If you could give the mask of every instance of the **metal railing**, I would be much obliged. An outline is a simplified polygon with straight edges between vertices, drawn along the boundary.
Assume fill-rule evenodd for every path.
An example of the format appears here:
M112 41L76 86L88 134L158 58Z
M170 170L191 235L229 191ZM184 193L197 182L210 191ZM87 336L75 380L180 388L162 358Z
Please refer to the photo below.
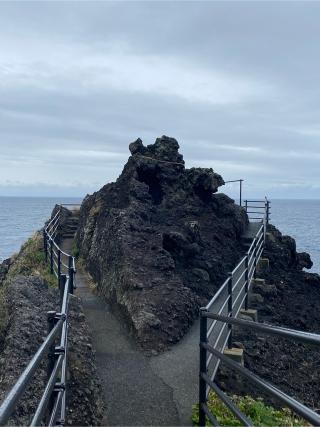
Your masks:
M225 325L235 325L269 335L279 336L285 339L291 339L295 341L320 347L320 335L276 326L272 325L247 321L211 313L202 309L200 319L201 338L200 343L200 383L201 385L199 399L199 426L206 426L206 416L214 426L219 426L218 421L207 405L207 387L214 391L235 416L241 422L246 426L253 426L252 422L240 410L234 403L219 387L214 380L209 377L206 371L207 352L217 358L230 369L238 373L261 390L273 398L275 398L313 425L320 426L320 415L292 397L244 367L239 363L232 360L216 349L212 345L208 343L206 331L208 318Z
M234 180L229 180L224 182L225 184L230 183L234 183L239 182L239 205L242 206L242 199L243 185L244 179L238 179Z
M277 397L300 415L312 423L318 420L316 425L320 425L320 418L317 414L250 372L223 354L225 347L232 348L232 325L252 328L262 332L294 339L312 344L320 345L320 336L273 326L244 321L236 318L243 306L248 311L248 299L251 282L256 276L256 268L264 249L267 228L270 218L270 202L266 198L262 200L247 200L243 202L250 221L258 222L258 229L247 252L227 278L207 306L200 309L200 365L199 388L199 426L205 426L206 415L214 426L218 426L218 422L207 406L207 398L210 390L214 390L219 397L239 420L245 425L252 425L251 421L238 409L232 401L218 386L215 382L215 377L221 361L230 368L239 372L245 377L273 396Z
M247 311L248 307L248 299L250 287L252 280L256 275L256 268L263 251L268 220L267 215L267 207L262 218L261 222L246 254L229 274L225 281L207 305L203 310L232 317L236 317L243 306ZM211 321L206 332L208 341L214 342L214 347L222 352L228 343L229 348L232 344L232 327L227 325L222 325L215 321ZM211 354L206 362L209 372L213 380L219 366L220 361ZM260 201L260 204L266 207L270 206L266 198L264 201Z
M59 288L62 292L60 285L61 277L63 275L68 275L70 278L70 292L73 293L74 287L74 276L76 271L75 264L75 259L72 255L65 252L61 249L55 241L55 237L56 238L61 217L62 205L60 205L59 209L55 215L48 224L43 231L43 237L45 258L46 262L49 262L50 272L56 276Z
M47 358L47 380L44 390L32 419L30 426L40 426L44 421L47 426L61 425L65 424L66 410L67 375L68 331L68 321L69 295L73 293L76 270L74 257L62 251L55 241L62 209L62 205L43 231L43 239L45 258L50 265L50 271L57 277L60 294L60 312L52 311L47 312L48 333L44 341L3 401L0 407L0 426L6 425L26 389L31 383L40 364Z
M267 224L268 224L271 218L271 210L270 205L271 205L270 201L266 198L263 200L244 200L244 202L243 206L247 212L248 216L251 221L263 221L265 217Z

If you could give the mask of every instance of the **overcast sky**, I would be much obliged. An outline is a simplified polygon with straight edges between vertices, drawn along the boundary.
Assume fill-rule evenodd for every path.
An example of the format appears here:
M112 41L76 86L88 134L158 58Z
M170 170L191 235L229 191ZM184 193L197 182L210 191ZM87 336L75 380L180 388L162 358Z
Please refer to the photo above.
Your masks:
M117 178L129 155L128 144L139 137L148 145L163 134L177 138L187 166L211 167L226 179L244 178L246 196L295 197L320 198L320 83L320 2L314 2L87 2L0 2L0 195L67 195L82 196Z

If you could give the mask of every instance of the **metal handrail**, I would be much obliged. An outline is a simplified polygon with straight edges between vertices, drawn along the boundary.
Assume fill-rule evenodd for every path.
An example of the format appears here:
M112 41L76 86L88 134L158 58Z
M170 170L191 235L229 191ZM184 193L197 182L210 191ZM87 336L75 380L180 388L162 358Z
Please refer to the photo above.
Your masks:
M202 311L202 316L219 321L220 322L236 325L244 328L258 331L269 335L276 336L280 336L287 339L291 339L302 343L320 347L320 335L318 334L283 327L277 326L267 323L261 323L243 320L242 319L227 317L222 315L204 311Z
M249 217L249 219L254 220L259 220L263 222L265 219L268 225L270 218L270 202L265 196L265 200L244 200L244 202L243 206L245 209ZM252 214L259 215L254 217L253 218ZM256 209L261 209L261 213L260 211L256 211ZM253 205L249 205L253 203L256 203Z
M230 180L224 181L224 184L231 183L239 182L239 205L242 206L242 188L244 179L238 179L234 180Z
M205 341L200 341L200 347L206 352L208 352L223 362L230 368L238 372L273 397L276 397L289 407L295 412L313 425L320 426L320 415L315 412L287 394L283 392L273 385L262 379L245 368L224 355L215 349L216 348ZM280 336L286 339L292 339L296 341L320 347L320 335L276 326L268 324L264 324L218 315L202 310L201 313L201 322L206 325L206 319L209 318L217 320L225 324L232 324L249 329L253 329L266 334L271 335ZM215 383L202 371L200 375L203 382L216 391ZM201 419L198 425L204 426L203 420L205 417L200 408ZM200 402L202 406L206 402ZM234 413L239 419L238 415Z
M248 298L251 282L255 275L257 264L263 252L267 227L269 219L269 201L265 198L264 200L254 201L260 203L263 210L259 219L261 223L254 237L246 254L229 274L227 278L214 296L205 307L201 309L200 319L206 318L205 326L201 319L200 336L200 343L206 342L213 336L215 340L214 349L218 344L222 338L221 352L226 346L231 347L232 343L232 322L225 323L223 327L218 330L217 322L220 320L215 316L222 316L222 312L226 309L228 303L227 313L228 312L227 318L233 319L237 317L243 305L248 310ZM209 391L207 383L202 379L200 374L199 395L200 418L203 423L205 411L204 407ZM200 348L200 373L206 373L209 365L212 360L212 353L207 359L207 352L204 348ZM220 359L216 358L213 368L213 372L210 379L213 382L220 363ZM213 321L209 326L207 323L207 319L212 319ZM249 201L245 201L245 210L248 212L247 206ZM207 313L211 315L203 315Z
M6 424L20 398L30 383L30 381L42 361L44 357L49 351L50 347L54 342L56 338L62 327L62 325L66 318L61 317L56 324L29 363L25 369L22 373L17 381L8 394L5 398L0 407L0 425L3 426Z
M212 390L213 389L223 402L231 411L243 424L243 425L253 427L252 423L239 409L227 395L205 374L201 375Z
M48 224L46 228L47 230L48 228L53 222L60 213L60 208Z
M43 393L41 397L37 408L30 425L37 426L41 424L46 414L49 426L65 424L66 409L67 355L69 295L73 293L74 287L74 280L76 271L75 266L75 259L72 255L62 251L58 244L53 240L59 224L62 206L61 204L58 211L49 222L43 230L43 242L46 262L50 262L50 269L51 273L56 275L60 292L60 314L53 311L48 312L48 334L44 341L25 369L9 392L0 406L0 426L6 425L21 397L32 381L35 373L45 356L49 353L48 366L48 379ZM62 260L62 255L68 258L68 266ZM55 342L59 337L59 346L55 347ZM67 274L62 271L64 266ZM60 411L60 419L57 418Z
M255 277L256 267L264 249L267 227L270 217L270 203L265 197L265 201L255 201L263 204L264 210L263 216L259 219L262 224L253 240L247 253L240 261L211 301L205 307L200 310L200 361L199 404L199 426L206 426L206 415L214 426L220 424L207 406L207 399L210 389L214 390L219 397L240 421L245 425L252 425L252 423L219 388L215 382L215 378L220 362L239 373L271 396L277 398L295 412L313 425L320 426L320 415L240 365L223 354L224 349L226 345L231 346L232 340L232 329L233 325L257 331L265 334L277 336L318 347L320 347L320 335L267 324L238 319L237 315L245 302L245 309L248 305L248 294L252 278ZM215 338L215 343L212 345L208 343L209 339L215 331L218 323L223 325ZM214 357L215 363L211 377L207 374L209 365ZM224 331L228 327L223 345L217 348ZM243 278L245 274L244 282L237 294L232 295ZM221 296L223 291L227 292L226 300L218 301L217 295ZM228 315L223 315L222 311L228 302ZM208 319L213 320L208 329ZM246 208L249 201L245 201ZM238 277L234 279L237 273Z
M48 405L49 405L50 398L53 392L53 390L57 381L57 378L62 365L63 360L66 355L60 355L55 363L53 371L48 381L44 392L41 398L39 403L35 414L31 422L30 427L36 427L40 425L43 418Z
M229 279L226 279L222 286L221 286L215 294L213 298L209 302L205 308L208 310L209 310L214 303L222 293L223 291L226 287Z
M243 263L244 262L245 262L246 257L243 257L239 263L237 265L232 271L231 274L234 274L240 267Z
M210 327L207 332L207 336L209 337L215 326L218 321L219 320L214 320L210 326ZM228 302L229 298L229 295L224 302L218 313L219 314L221 314L225 307Z

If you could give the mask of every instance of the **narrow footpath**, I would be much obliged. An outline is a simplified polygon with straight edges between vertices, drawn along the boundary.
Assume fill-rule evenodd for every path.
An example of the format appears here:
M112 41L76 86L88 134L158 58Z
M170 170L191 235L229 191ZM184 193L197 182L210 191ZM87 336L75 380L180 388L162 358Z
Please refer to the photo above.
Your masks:
M102 385L106 408L103 425L138 426L191 426L192 405L198 401L199 361L199 321L196 322L182 340L168 351L156 356L146 356L136 345L129 333L124 322L111 312L111 308L106 301L95 292L90 284L90 278L81 266L77 264L76 285L76 295L81 298L85 315L91 332L96 358L98 372ZM78 222L78 212L74 210L65 230L62 246L63 250L70 253ZM253 238L261 225L257 223L250 223L242 238L244 244L250 246Z
M170 350L157 356L147 357L142 351L138 349L122 322L112 313L109 305L90 288L90 280L83 268L77 265L76 284L76 295L81 298L85 315L91 331L93 344L96 354L97 369L102 385L106 407L103 425L140 426L188 426L192 425L191 419L192 405L196 403L198 398L198 380L199 326L197 321L186 336ZM70 251L73 239L65 239L62 245L63 250Z

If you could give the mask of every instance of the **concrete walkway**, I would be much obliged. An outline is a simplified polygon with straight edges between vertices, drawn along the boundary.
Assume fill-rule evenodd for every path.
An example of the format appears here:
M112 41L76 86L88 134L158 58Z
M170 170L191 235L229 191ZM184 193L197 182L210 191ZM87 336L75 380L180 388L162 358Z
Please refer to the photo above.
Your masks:
M76 279L76 295L82 299L83 307L91 331L93 344L96 354L97 366L103 389L106 406L104 425L139 426L192 426L191 417L192 405L197 402L198 394L198 377L199 329L198 322L194 325L184 339L170 350L158 356L146 357L137 347L122 323L111 311L107 303L90 289L90 281L85 271L78 265ZM69 250L73 241L68 239L63 242L63 250Z

